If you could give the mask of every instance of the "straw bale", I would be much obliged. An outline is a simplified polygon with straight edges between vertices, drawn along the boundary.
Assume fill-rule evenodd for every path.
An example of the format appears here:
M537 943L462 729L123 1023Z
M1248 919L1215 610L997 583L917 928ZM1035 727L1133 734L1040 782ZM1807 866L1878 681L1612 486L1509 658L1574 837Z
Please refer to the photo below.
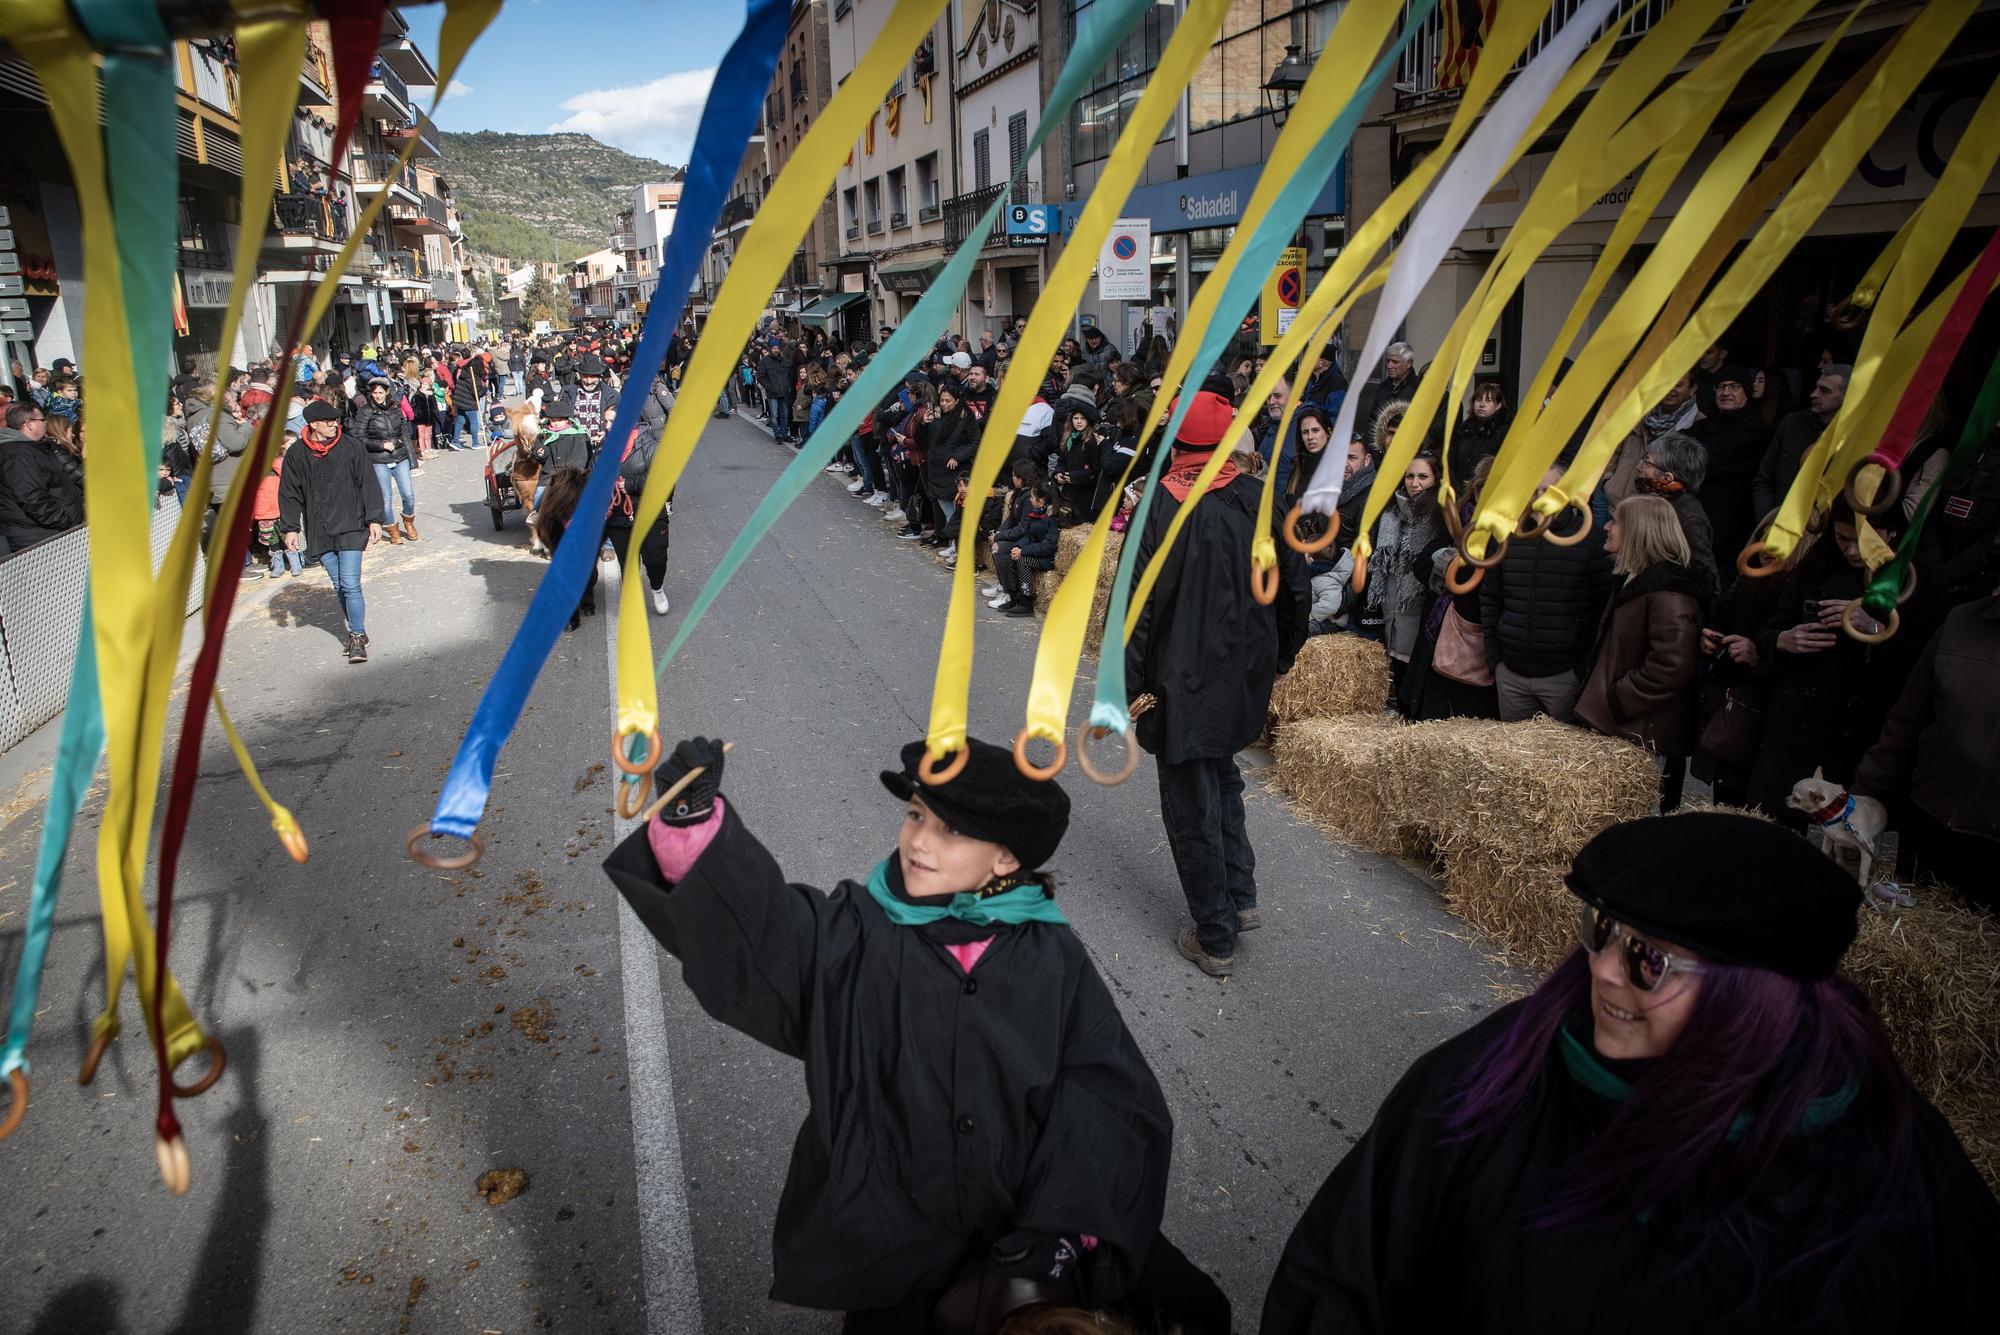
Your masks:
M1345 715L1380 715L1387 707L1390 681L1387 653L1382 644L1350 633L1310 637L1298 654L1292 670L1273 689L1270 708L1280 724Z
M2000 1078L1989 1082L1955 1086L1933 1100L1951 1125L1968 1157L1984 1177L1990 1189L2000 1195Z
M1914 890L1915 905L1888 911L1862 911L1858 938L1843 961L1842 972L1867 996L1883 1023L1898 1057L1917 1087L1936 1100L1963 1086L2000 1084L2000 923L1946 889L1923 887Z
M1503 849L1468 842L1444 854L1443 892L1449 907L1492 941L1507 964L1538 974L1547 973L1575 947L1577 902L1563 881L1570 860L1520 860Z
M1053 570L1037 572L1034 579L1036 613L1044 616L1062 579L1075 563L1091 531L1090 525L1076 525L1061 531ZM1122 546L1124 534L1113 532L1108 534L1104 556L1097 573L1086 635L1086 652L1095 654L1107 615L1111 588Z
M1402 825L1379 799L1376 780L1383 767L1383 755L1394 748L1409 729L1392 718L1379 714L1304 720L1280 725L1274 746L1276 787L1293 798L1304 817L1344 842L1389 855L1429 858L1429 841L1416 829Z

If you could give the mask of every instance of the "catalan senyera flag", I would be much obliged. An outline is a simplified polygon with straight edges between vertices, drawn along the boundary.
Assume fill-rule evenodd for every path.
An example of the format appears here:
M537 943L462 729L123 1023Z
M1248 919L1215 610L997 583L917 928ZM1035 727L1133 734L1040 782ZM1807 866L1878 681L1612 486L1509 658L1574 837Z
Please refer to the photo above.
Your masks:
M1438 88L1462 88L1469 81L1496 15L1498 0L1443 0L1439 7L1442 26L1442 39L1435 72Z
M172 296L172 317L174 330L177 336L186 337L190 332L190 327L180 273L175 273Z
M887 101L885 115L885 123L888 134L893 138L899 136L900 122L900 108L905 95L899 93L893 96Z
M877 114L871 113L865 127L864 138L864 154L873 155L876 148L876 136Z

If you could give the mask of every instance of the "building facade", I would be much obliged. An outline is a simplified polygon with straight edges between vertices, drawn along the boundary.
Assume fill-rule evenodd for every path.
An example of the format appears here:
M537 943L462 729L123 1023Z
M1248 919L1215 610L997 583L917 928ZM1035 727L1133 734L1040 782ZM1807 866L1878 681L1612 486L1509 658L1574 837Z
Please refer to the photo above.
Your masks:
M1043 107L1040 0L954 0L956 47L951 58L957 127L955 193L945 201L946 241L953 250L968 238L992 202L1006 192L1015 204L1040 203L1044 197L1041 163L1029 163L1010 193L1008 184L1022 166L1029 140L1039 126ZM1029 313L1041 289L1047 236L1008 235L1004 223L989 238L961 308L960 329L970 336L982 331L998 334L1014 316Z

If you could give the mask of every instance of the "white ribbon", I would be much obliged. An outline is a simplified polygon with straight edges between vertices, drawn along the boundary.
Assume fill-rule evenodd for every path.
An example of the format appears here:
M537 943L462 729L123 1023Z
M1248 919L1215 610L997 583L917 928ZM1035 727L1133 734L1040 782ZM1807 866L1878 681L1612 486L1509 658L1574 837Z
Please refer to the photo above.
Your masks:
M1424 286L1494 180L1497 171L1562 79L1616 7L1618 0L1586 0L1536 58L1516 77L1444 171L1395 254L1356 370L1357 380L1377 364ZM1338 469L1321 469L1299 503L1305 512L1329 515L1338 507L1344 480ZM1358 388L1344 398L1332 440L1342 442L1350 440L1361 396Z

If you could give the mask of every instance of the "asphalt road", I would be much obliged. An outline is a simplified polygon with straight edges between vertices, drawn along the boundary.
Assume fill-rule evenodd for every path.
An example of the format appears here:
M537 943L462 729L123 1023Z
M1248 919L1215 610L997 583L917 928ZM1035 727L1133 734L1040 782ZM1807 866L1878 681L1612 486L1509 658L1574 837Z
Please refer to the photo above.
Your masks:
M288 860L212 728L177 901L173 961L199 1016L229 1046L228 1072L210 1094L179 1106L194 1159L193 1193L169 1198L153 1170L151 1058L128 986L125 1034L88 1090L72 1082L103 992L94 885L95 800L74 849L34 1042L35 1095L25 1127L0 1148L0 1331L834 1331L835 1319L769 1303L769 1230L804 1095L797 1066L706 1018L680 983L678 966L639 932L595 865L618 835L608 778L610 589L600 615L560 642L500 763L484 863L464 874L427 872L402 856L402 833L429 813L457 740L544 566L529 555L518 513L496 534L482 502L475 454L438 457L417 475L422 542L370 552L365 577L372 662L351 667L339 656L335 602L321 574L249 586L232 625L224 690L270 786L299 814L313 844L309 866ZM1296 1217L1410 1059L1488 1010L1495 976L1416 872L1326 840L1254 781L1249 814L1266 917L1226 984L1199 975L1172 950L1183 907L1164 841L1150 761L1129 784L1108 790L1066 774L1076 811L1061 855L1065 905L1164 1086L1178 1129L1166 1229L1236 1300L1239 1328L1253 1330L1265 1283ZM826 886L871 864L893 842L897 808L874 778L925 722L949 573L823 477L760 547L664 680L665 734L732 737L727 791L794 879ZM745 419L709 431L675 502L671 616L652 619L656 648L790 453ZM14 973L53 738L53 724L0 761L0 973ZM981 612L973 731L1000 740L1017 729L1039 625ZM527 1191L494 1207L474 1190L489 1169L521 1169Z

